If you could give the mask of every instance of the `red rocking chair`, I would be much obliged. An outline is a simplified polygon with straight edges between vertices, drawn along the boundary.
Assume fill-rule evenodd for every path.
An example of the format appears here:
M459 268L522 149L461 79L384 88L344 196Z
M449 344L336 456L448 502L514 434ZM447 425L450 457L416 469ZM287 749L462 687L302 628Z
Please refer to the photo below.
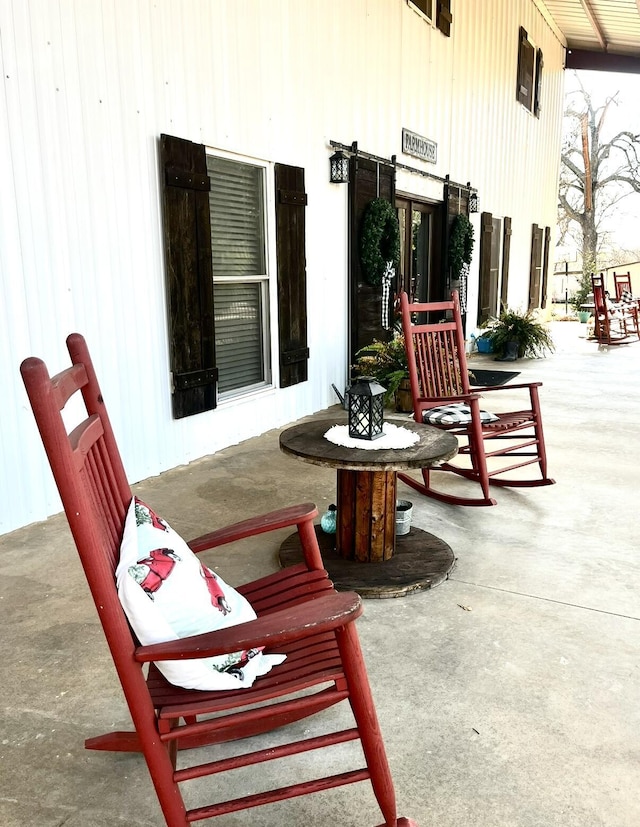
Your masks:
M628 303L623 301L612 303L609 298L605 288L604 278L602 274L591 276L594 301L594 329L593 338L599 342L607 345L628 344L635 339L640 341L640 332L637 303L632 302ZM622 297L622 287L620 293ZM616 282L616 291L618 286Z
M243 538L293 525L297 526L306 561L239 588L257 613L258 619L214 632L142 647L130 628L116 591L115 574L126 515L132 496L86 343L78 333L66 339L72 365L51 379L43 362L31 356L22 363L21 372L74 539L128 705L135 731L109 733L86 740L87 749L143 752L168 827L182 827L223 814L369 779L384 818L384 827L415 826L411 820L397 817L393 785L354 622L364 609L356 593L336 593L324 570L313 526L317 511L312 504L293 506L214 531L188 543L196 554ZM225 801L223 783L212 784L215 801L187 810L180 787L186 781L359 739L366 766ZM247 689L207 691L180 688L169 684L153 662L203 658L262 646L288 657ZM177 768L177 755L195 748L263 733L318 712L342 700L349 700L355 723L351 728L227 757ZM82 396L87 418L68 435L60 411L78 390Z
M397 475L401 480L427 496L456 505L481 506L496 505L496 500L490 496L489 485L516 487L528 487L554 484L554 480L547 476L547 463L538 391L541 382L482 387L482 395L525 388L528 392L528 408L506 413L491 413L480 409L480 393L471 393L458 295L454 290L449 301L430 303L410 303L407 293L401 293L401 313L408 363L415 421L424 422L449 431L462 441L457 457L468 457L467 465L449 462L422 472L423 482L402 472ZM480 485L482 497L470 498L445 492L432 487L432 474L452 472ZM537 465L541 478L515 478L503 475L528 465ZM488 458L492 463L492 470L488 469Z

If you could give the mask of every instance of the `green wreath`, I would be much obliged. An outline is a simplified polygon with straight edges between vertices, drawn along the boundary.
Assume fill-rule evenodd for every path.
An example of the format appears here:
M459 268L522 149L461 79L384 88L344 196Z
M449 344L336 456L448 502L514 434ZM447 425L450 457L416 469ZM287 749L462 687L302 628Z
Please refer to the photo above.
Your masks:
M464 264L470 264L472 256L474 241L474 235L473 226L467 216L462 213L456 216L452 225L449 243L449 262L452 272L453 277L457 279L460 275Z
M360 243L360 261L365 281L372 286L380 285L389 263L394 266L398 263L400 252L400 246L399 225L395 210L388 200L381 198L375 198L368 204L364 214Z

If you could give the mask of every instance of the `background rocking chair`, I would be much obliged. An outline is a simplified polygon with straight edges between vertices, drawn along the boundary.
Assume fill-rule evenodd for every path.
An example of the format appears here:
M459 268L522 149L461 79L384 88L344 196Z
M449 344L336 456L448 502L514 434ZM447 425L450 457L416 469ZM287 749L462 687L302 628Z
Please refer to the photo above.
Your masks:
M630 343L632 336L640 341L640 331L637 304L621 302L611 303L605 288L604 278L601 274L591 276L594 305L594 337L597 341L608 345L625 344ZM616 290L619 288L616 281Z
M633 299L633 294L631 282L631 275L629 270L627 273L613 273L613 277L616 301L619 302L623 300L623 294L627 294Z
M496 505L489 492L489 485L527 487L553 484L554 480L547 477L547 464L538 392L539 382L483 387L482 395L519 389L528 389L528 408L507 413L492 414L480 410L480 393L471 393L458 295L454 290L451 300L432 303L410 303L406 292L401 293L401 313L408 363L415 421L424 422L449 431L462 440L457 457L469 457L469 465L448 462L431 469L422 469L423 483L404 473L397 474L400 479L423 494L450 504L476 506ZM448 493L434 488L431 481L432 475L444 471L452 472L480 485L482 497L470 498ZM538 465L541 478L512 479L501 475L528 465ZM496 465L489 471L487 459Z
M32 357L22 363L21 372L76 545L128 705L136 732L113 732L86 740L87 749L143 752L168 827L184 827L196 821L369 778L387 826L416 827L412 820L397 818L393 786L354 622L362 612L361 598L354 593L336 593L324 570L313 526L316 509L312 504L293 506L220 529L190 542L189 547L196 553L257 534L296 525L301 539L305 561L237 589L254 606L258 619L207 634L141 647L128 623L116 590L115 574L126 514L132 497L87 347L81 335L73 334L66 339L72 366L50 378L43 361ZM215 785L218 801L187 811L179 785L189 780L329 746L359 738L365 758L364 767L226 801L219 800L224 793L223 781ZM288 658L246 689L206 691L179 688L168 683L153 662L203 658L263 646ZM179 751L259 734L301 719L348 698L356 724L351 728L247 753L175 769ZM68 435L60 411L77 390L82 394L87 418Z

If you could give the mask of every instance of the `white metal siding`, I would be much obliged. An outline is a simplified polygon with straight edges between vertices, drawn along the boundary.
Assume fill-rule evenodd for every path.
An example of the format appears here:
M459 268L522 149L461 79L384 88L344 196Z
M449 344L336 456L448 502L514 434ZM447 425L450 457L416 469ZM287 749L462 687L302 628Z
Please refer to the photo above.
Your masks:
M73 330L87 335L131 480L140 480L335 403L331 382L341 387L346 379L347 269L347 187L328 184L329 140L358 141L360 149L473 184L479 189L481 209L513 217L511 288L514 302L526 296L531 223L554 226L561 103L563 49L531 0L456 0L451 38L446 38L401 0L244 0L4 0L0 6L0 181L1 367L6 389L0 426L0 534L60 510L18 372L19 362L28 355L42 356L53 371L66 364L64 338ZM286 390L272 389L219 407L216 411L176 421L171 418L157 142L162 131L253 159L304 166L308 197L307 238L309 381ZM518 27L523 25L544 53L543 112L537 120L515 101ZM400 153L403 126L438 142L438 164L426 165ZM399 171L397 188L439 200L442 185Z

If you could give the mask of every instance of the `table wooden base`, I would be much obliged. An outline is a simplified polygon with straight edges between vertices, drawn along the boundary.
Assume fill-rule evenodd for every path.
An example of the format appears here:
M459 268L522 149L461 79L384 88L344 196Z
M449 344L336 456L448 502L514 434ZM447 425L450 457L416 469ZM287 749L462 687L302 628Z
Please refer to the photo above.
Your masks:
M397 476L395 471L360 471L337 469L337 528L334 547L338 555L346 559L363 563L378 563L389 560L393 557L395 549L396 496Z
M395 555L389 560L376 563L366 563L345 559L337 554L335 547L335 535L327 535L316 525L316 533L325 565L331 579L338 591L355 591L364 598L388 598L405 596L415 592L430 589L445 580L455 563L455 558L449 545L437 537L413 526L408 534L396 537ZM302 554L297 533L293 533L282 543L279 553L280 563L283 567L301 562Z

